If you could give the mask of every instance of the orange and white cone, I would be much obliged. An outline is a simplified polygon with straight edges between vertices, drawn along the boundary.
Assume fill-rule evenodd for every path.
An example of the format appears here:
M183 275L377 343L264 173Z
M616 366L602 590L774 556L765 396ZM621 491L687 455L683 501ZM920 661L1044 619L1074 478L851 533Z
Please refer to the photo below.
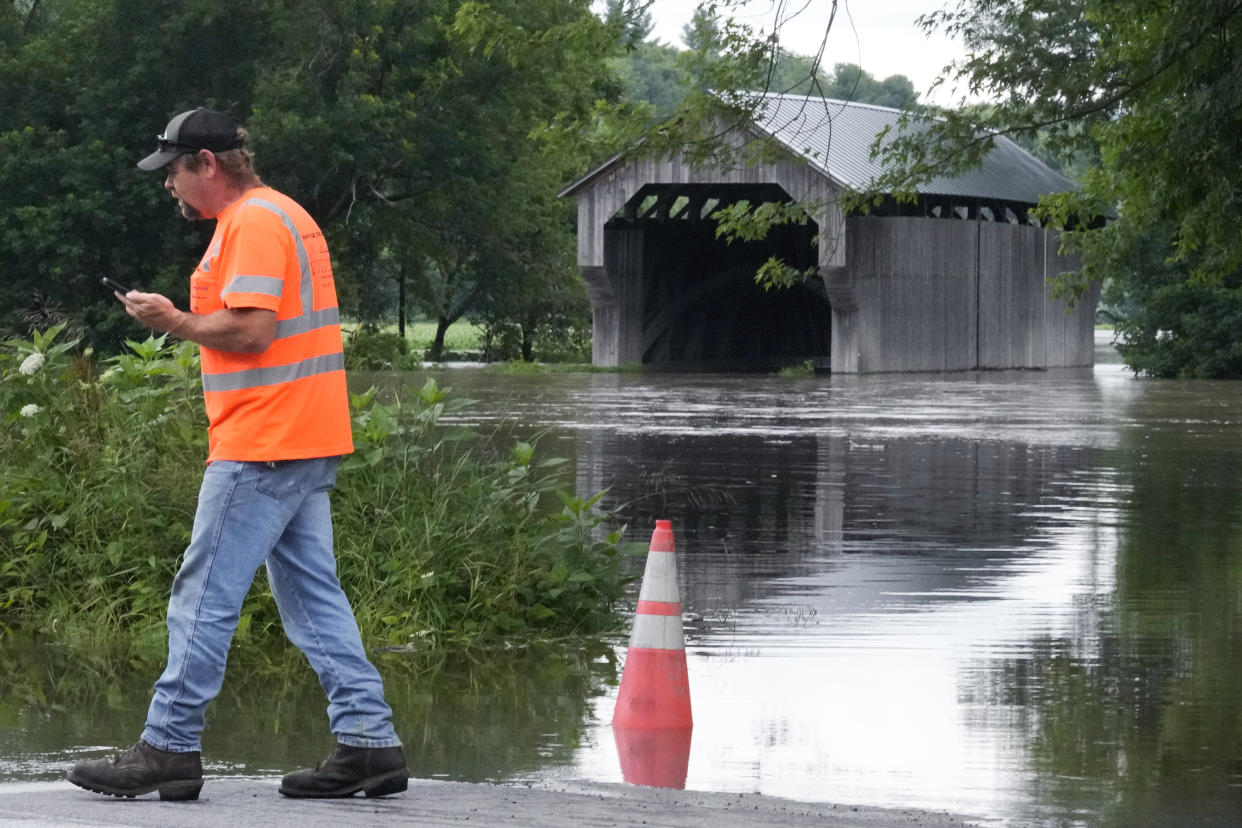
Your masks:
M692 722L688 677L671 521L657 520L649 549L637 609L613 719L614 732L625 781L635 784L684 789L687 772Z
M614 727L668 728L693 726L687 668L671 521L657 520L650 545L613 721Z

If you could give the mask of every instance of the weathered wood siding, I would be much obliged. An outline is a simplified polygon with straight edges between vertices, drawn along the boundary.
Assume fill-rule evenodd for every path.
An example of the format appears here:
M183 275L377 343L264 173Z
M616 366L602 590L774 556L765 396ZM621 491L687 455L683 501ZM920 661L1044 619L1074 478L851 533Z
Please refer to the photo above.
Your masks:
M964 370L975 366L977 333L976 257L978 222L908 218L858 218L849 219L847 237L851 272L858 299L858 372Z
M1095 360L1095 315L1101 288L1097 282L1072 305L1068 300L1052 298L1050 284L1048 298L1048 323L1047 327L1049 366L1076 366L1093 365ZM1049 280L1064 272L1078 270L1081 266L1081 258L1076 255L1066 255L1059 252L1060 241L1058 233L1048 232L1045 238L1045 275Z
M1040 368L1093 365L1094 358L1094 314L1098 292L1092 291L1073 307L1051 296L1050 276L1078 266L1076 259L1059 256L1057 233L1036 227L997 222L901 217L880 218L860 217L847 221L848 274L857 298L856 372L899 371L945 371L984 368ZM841 364L834 349L833 370L847 371L851 368Z
M1045 231L1037 227L974 221L979 227L978 261L979 265L979 345L978 368L1048 367L1046 324L1047 319L1044 250Z
M593 364L603 366L616 366L641 360L643 345L643 299L644 237L641 229L614 229L610 234L611 243L607 250L606 266L592 273L588 283L596 286L590 290L593 312L593 327L592 350Z
M1053 297L1051 279L1064 271L1076 269L1081 265L1077 256L1064 256L1059 253L1059 234L1039 227L980 222L979 280L980 290L980 368L1045 368L1093 365L1094 361L1094 316L1099 291L1093 290L1075 304Z

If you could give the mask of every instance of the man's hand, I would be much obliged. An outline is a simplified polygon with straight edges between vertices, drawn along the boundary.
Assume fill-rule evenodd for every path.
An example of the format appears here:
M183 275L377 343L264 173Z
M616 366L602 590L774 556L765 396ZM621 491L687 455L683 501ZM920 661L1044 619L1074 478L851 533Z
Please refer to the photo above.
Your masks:
M207 315L198 315L178 310L168 298L163 295L132 290L125 295L117 294L132 317L152 328L218 350L242 353L260 353L266 350L274 339L276 327L276 315L274 311L256 308L224 309Z
M175 307L170 299L160 294L132 290L125 294L118 293L114 294L123 302L128 314L149 327L162 332L174 333L184 314Z

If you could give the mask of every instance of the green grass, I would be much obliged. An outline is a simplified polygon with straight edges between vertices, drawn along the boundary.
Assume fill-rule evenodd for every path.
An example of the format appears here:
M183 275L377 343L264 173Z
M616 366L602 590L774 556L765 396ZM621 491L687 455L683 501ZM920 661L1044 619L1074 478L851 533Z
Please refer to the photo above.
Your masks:
M782 367L777 373L778 376L786 378L804 378L814 376L815 372L814 362L810 360L807 360L801 364Z
M445 349L452 351L481 351L483 347L483 326L464 320L459 320L449 326L445 335ZM406 325L406 340L411 350L426 350L433 343L437 326L436 322L413 322ZM351 335L359 326L358 322L342 322L342 331ZM380 333L396 334L398 330L397 324L378 326Z
M445 349L451 351L481 351L483 347L483 327L464 320L459 320L448 327L445 334ZM433 322L418 322L406 324L406 338L410 343L412 348L424 350L430 347L434 340L437 325ZM396 326L391 326L392 331L396 332Z

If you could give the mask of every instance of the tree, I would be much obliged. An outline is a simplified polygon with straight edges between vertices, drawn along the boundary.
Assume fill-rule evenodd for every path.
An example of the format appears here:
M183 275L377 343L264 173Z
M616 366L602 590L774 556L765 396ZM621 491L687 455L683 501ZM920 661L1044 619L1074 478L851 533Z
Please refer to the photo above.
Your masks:
M1081 152L1088 141L1099 145L1099 164L1083 173L1080 190L1047 196L1039 206L1042 219L1067 230L1065 243L1083 252L1084 268L1062 281L1064 290L1080 293L1089 283L1113 276L1138 298L1145 311L1143 322L1122 326L1123 350L1132 369L1166 375L1203 374L1238 376L1214 315L1237 304L1238 275L1242 267L1242 200L1236 196L1242 185L1242 89L1235 70L1242 55L1242 5L1233 0L1165 0L1137 5L1119 0L976 0L926 16L922 24L962 39L969 54L941 81L995 100L995 106L945 111L923 131L898 136L884 152L892 169L878 185L910 192L932 175L960 170L978 162L997 133L1040 137L1055 152ZM1217 357L1193 358L1202 348L1217 352Z
M156 2L140 5L104 0L45 0L4 4L0 16L0 142L0 329L24 331L31 325L67 320L79 336L114 347L126 335L133 335L132 323L97 280L106 274L123 283L166 292L184 301L188 291L185 276L204 243L199 229L173 218L172 204L156 176L136 170L135 161L153 148L152 138L173 113L197 103L244 110L250 105L249 80L267 46L262 37L269 14L268 4L251 0Z
M905 75L895 75L879 80L854 63L839 63L834 66L833 75L823 89L823 97L867 103L901 109L916 102L918 95L912 82Z
M915 103L918 97L912 82L905 75L895 75L879 80L854 64L836 64L831 75L824 74L816 58L776 49L771 65L760 65L755 76L746 80L746 88L754 91L814 96L886 106L900 109ZM672 117L694 84L695 51L686 52L655 42L643 42L623 55L610 59L610 65L622 81L624 98L651 103L653 120L663 120ZM691 41L712 44L719 30L719 22L710 22L706 30L711 33L700 40L692 36ZM717 54L709 44L707 55Z
M546 238L528 248L528 256L522 261L509 261L506 278L490 280L480 293L469 316L484 327L490 358L519 359L529 362L536 359L536 341L542 341L546 349L573 350L571 340L580 336L590 328L590 310L572 252L573 248L554 238ZM577 353L560 353L578 360L582 357Z
M835 63L831 76L825 75L815 58L794 54L779 50L770 78L765 79L767 86L765 91L814 96L883 106L901 109L916 102L918 95L911 81L905 75L895 75L879 80L854 63Z
M710 54L718 53L720 49L724 22L722 21L718 4L710 2L702 2L697 5L691 20L682 27L682 41L688 51Z
M521 270L531 238L550 238L571 248L563 229L571 208L554 195L582 166L559 137L593 125L602 101L616 98L620 89L604 61L619 48L619 30L593 15L587 0L430 0L412 5L374 0L317 0L292 6L267 0L160 0L140 6L118 0L20 0L0 8L0 222L0 328L22 329L32 309L47 318L66 317L100 341L132 335L132 324L96 280L102 274L185 301L187 272L211 228L170 220L172 203L154 176L133 169L169 116L199 103L227 111L248 124L264 179L303 202L330 237L343 311L366 320L404 309L403 296L420 297L444 328L465 312L479 285ZM454 301L437 302L430 283L452 273ZM592 146L592 159L616 147Z
M623 96L630 101L644 101L652 106L652 118L661 120L671 117L689 90L690 80L683 66L680 51L674 47L652 42L643 42L624 55L612 58L609 63L622 83Z
M313 184L303 196L334 234L336 249L361 251L348 278L364 281L385 276L374 269L378 253L401 250L401 268L388 270L409 287L409 295L438 323L439 334L469 311L485 284L518 271L534 239L563 221L569 206L552 200L562 183L577 171L545 141L550 121L572 131L591 114L595 99L615 94L603 58L617 48L618 32L590 13L587 4L573 0L481 3L444 1L413 5L365 4L344 15L335 3L292 21L294 53L307 56L259 86L260 99L272 102L271 113L259 111L255 126L268 141L311 149L277 168L295 186Z
M605 15L605 21L614 31L618 32L618 42L625 50L632 50L647 40L654 28L650 7L655 0L608 0Z

